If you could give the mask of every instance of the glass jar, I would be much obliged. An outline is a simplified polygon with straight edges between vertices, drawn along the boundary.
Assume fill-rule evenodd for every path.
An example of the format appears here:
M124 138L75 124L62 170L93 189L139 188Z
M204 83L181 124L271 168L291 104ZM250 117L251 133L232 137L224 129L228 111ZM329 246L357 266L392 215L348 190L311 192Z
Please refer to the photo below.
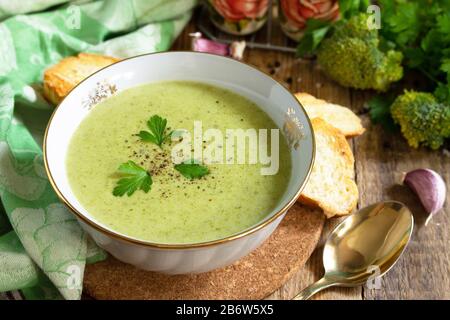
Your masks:
M339 19L339 0L279 0L279 11L280 21L282 29L286 35L295 41L299 41L302 37L306 26L306 21L309 19L316 19L330 21L334 21Z
M214 25L223 31L235 35L247 35L256 32L266 23L270 0L206 0L210 18Z

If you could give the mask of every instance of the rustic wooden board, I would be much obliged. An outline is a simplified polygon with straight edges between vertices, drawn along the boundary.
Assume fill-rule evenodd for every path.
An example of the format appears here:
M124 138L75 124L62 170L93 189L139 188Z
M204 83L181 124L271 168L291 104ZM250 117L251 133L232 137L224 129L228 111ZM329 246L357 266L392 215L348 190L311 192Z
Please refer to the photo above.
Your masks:
M415 220L415 228L411 242L404 255L396 267L389 272L382 280L382 288L378 290L364 290L364 299L450 299L450 231L448 226L450 222L448 200L443 213L433 219L428 226L424 227L426 215L418 200L407 187L396 184L401 173L420 167L428 167L440 173L446 181L450 181L450 158L438 151L434 152L425 149L415 150L411 149L401 137L387 134L377 126L370 126L367 117L364 117L369 129L366 134L356 141L355 146L357 157L356 169L359 187L361 192L360 205L364 206L382 199L393 199L403 202L412 210ZM450 199L449 193L446 199Z
M422 227L425 217L423 209L414 195L408 188L394 185L399 173L421 167L429 167L442 174L446 181L450 183L450 158L439 151L433 152L426 149L414 150L410 148L399 134L393 135L385 133L380 126L375 126L370 123L364 104L373 93L346 89L340 86L325 77L313 61L296 59L293 54L259 50L247 50L244 58L245 62L254 65L271 75L293 92L304 91L323 99L347 106L363 118L367 133L351 141L355 156L355 174L360 193L359 207L363 207L377 201L393 199L406 203L414 214L416 223L412 241L396 267L383 277L381 290L369 290L365 288L332 288L316 295L316 299L450 299L450 232L448 226L450 222L450 206L448 200L442 213L426 228ZM323 272L322 261L322 245L319 245L303 269L298 272L282 287L269 297L275 299L290 299L307 285L320 278ZM197 31L193 21L174 45L174 50L190 50L189 32ZM322 244L329 232L340 220L333 219L326 222L322 238ZM275 30L274 37L283 37ZM450 189L446 198L450 199Z

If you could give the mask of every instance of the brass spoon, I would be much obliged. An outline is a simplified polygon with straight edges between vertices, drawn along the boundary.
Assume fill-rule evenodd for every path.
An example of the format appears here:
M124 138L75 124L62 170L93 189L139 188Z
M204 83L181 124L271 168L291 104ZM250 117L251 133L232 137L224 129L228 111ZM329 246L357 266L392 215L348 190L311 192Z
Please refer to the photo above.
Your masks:
M413 217L409 209L403 203L392 201L385 201L366 207L351 215L338 225L329 236L325 245L323 255L323 261L325 269L325 274L320 280L301 291L293 300L306 300L319 291L332 286L340 286L351 287L365 284L373 275L374 270L377 277L383 275L394 266L410 239L413 228Z

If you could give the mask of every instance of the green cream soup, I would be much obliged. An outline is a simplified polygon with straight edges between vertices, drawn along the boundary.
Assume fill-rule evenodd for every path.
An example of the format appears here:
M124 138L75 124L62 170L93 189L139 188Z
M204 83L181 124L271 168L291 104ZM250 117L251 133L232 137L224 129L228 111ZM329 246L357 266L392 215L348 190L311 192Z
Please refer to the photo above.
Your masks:
M260 169L269 165L258 164L205 164L210 173L198 179L188 179L175 170L171 158L171 149L180 142L168 140L160 147L150 142L145 142L135 134L147 129L147 120L155 114L167 119L167 132L183 128L193 132L194 121L202 121L203 131L212 128L220 129L225 134L225 130L238 128L271 129L276 127L270 118L253 103L241 96L227 90L195 82L159 82L140 86L125 90L98 104L82 122L72 138L67 155L67 167L69 182L77 198L87 211L100 222L118 232L137 239L160 243L190 243L208 241L226 237L255 225L267 216L276 206L286 189L291 168L289 151L284 138L280 133L279 171L274 175L261 175ZM153 181L150 191L137 190L130 196L113 196L113 190L121 177L117 167L130 160L149 172ZM203 150L212 141L203 141Z

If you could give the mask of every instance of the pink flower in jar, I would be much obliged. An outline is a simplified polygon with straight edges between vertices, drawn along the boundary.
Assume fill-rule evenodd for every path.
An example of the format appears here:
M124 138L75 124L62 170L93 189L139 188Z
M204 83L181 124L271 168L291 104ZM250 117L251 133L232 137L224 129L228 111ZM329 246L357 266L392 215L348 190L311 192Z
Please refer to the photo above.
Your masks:
M268 8L269 0L210 0L215 9L226 19L232 21L238 21L246 18L250 19L254 19L262 17L266 14Z
M285 16L289 23L299 29L303 29L306 25L306 21L309 19L330 20L329 21L337 20L339 17L339 7L338 0L280 0L282 9Z

